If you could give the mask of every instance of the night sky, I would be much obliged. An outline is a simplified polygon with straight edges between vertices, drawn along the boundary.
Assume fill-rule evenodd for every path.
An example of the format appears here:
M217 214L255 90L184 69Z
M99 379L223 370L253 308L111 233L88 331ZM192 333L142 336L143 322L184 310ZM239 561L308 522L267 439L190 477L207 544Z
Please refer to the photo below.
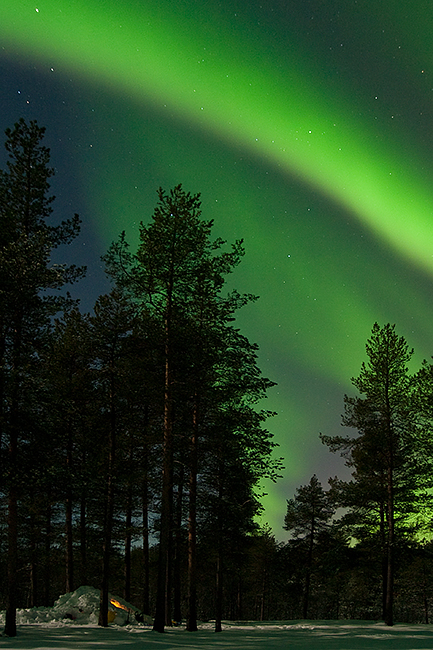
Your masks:
M325 485L330 474L345 475L343 462L322 446L317 433L339 434L344 393L354 393L349 378L358 374L373 322L392 322L416 352L413 370L433 354L433 10L432 1L366 0L200 0L0 0L0 133L23 116L47 127L46 144L50 147L56 175L52 182L55 214L60 220L78 212L84 222L81 236L62 257L89 265L88 279L73 288L72 295L82 298L83 309L90 310L97 296L108 289L99 257L124 228L131 243L137 242L138 224L151 218L159 185L167 190L181 182L186 190L201 193L204 219L215 219L214 234L230 241L243 236L247 253L229 282L239 290L260 295L259 301L243 309L237 321L243 333L260 345L259 367L279 385L270 391L266 406L280 414L269 423L285 459L284 479L268 486L263 520L271 524L278 539L284 538L285 501L315 473ZM0 168L7 158L0 152Z

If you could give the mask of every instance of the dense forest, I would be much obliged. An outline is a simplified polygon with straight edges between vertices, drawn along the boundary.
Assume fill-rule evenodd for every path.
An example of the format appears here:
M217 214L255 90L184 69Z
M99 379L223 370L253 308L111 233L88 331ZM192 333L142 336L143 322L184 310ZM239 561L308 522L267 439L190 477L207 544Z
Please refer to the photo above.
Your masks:
M415 375L408 372L412 351L391 325L374 325L367 347L367 362L353 381L356 397L346 397L343 424L351 429L348 436L322 437L322 442L343 456L353 475L347 483L333 477L326 492L315 476L288 501L283 527L291 534L288 543L278 543L270 530L257 525L262 480L277 480L283 467L266 422L275 414L260 408L272 381L263 376L257 364L257 348L235 326L236 312L257 297L224 288L227 278L242 260L244 244L212 239L212 222L202 220L199 195L191 195L180 185L167 192L160 188L153 218L141 224L138 246L133 252L123 232L102 258L113 290L99 297L91 313L82 313L66 289L85 275L85 268L56 263L57 249L79 237L80 220L77 215L56 224L49 190L50 152L43 144L44 128L21 120L6 132L7 165L0 177L0 609L6 609L5 634L16 635L16 608L49 605L61 594L88 583L101 589L99 625L107 626L109 592L117 593L153 617L156 632L184 619L188 631L197 630L197 620L214 620L218 632L224 619L352 618L428 622L432 595L433 556L429 524L432 478L433 366L425 362Z

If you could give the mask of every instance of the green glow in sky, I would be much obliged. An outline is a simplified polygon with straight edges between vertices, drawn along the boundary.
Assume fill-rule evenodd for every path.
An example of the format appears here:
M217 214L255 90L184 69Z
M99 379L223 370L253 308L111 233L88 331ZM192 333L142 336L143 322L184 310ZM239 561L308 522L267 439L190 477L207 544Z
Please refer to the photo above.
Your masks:
M266 156L276 164L320 188L350 210L400 252L429 270L433 269L433 226L432 217L433 191L415 151L405 151L403 158L396 137L390 130L386 139L379 139L375 128L357 115L359 106L333 86L329 87L303 59L294 42L292 52L281 52L278 44L269 52L267 38L254 39L256 29L240 15L238 28L236 12L228 10L227 15L211 7L197 16L189 3L146 3L145 10L137 3L43 0L4 4L0 9L0 29L5 39L27 52L35 52L49 62L54 59L123 92L158 104L163 102L178 115L230 142L236 141L260 156ZM369 98L372 104L381 99L379 95Z
M80 101L66 88L70 108L64 123L73 133L71 149L90 214L105 246L125 227L133 237L139 221L152 213L158 185L168 188L181 181L189 191L202 193L204 218L215 218L216 234L230 240L244 236L247 254L233 281L240 290L259 294L261 299L239 316L244 333L261 345L260 367L278 384L268 406L281 414L269 426L275 432L286 460L286 479L270 491L266 516L278 532L289 488L319 472L311 461L319 456L317 432L336 433L344 392L350 392L350 377L358 373L373 322L394 322L420 357L433 354L432 274L433 270L433 147L430 141L433 88L432 6L417 0L408 17L406 4L394 0L322 3L281 2L176 0L42 0L0 1L0 42L6 54L20 61L37 62L57 83L51 102L74 75L86 90Z

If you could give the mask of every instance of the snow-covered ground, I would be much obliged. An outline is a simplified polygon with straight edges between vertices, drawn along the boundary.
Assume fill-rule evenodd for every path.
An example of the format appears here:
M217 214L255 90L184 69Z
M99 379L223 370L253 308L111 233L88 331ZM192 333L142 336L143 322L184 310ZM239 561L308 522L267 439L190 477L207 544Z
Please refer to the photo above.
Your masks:
M144 623L135 623L134 608L120 598L116 598L117 604L110 605L112 622L108 628L97 627L97 611L99 604L99 591L84 586L75 592L60 597L53 608L40 608L20 611L18 615L18 634L16 638L1 637L0 648L20 650L152 650L200 649L205 650L433 650L433 625L399 625L389 628L379 623L344 621L307 621L232 623L226 622L221 634L215 634L211 623L201 624L198 633L189 633L180 627L167 629L163 635L153 632L149 621Z
M169 629L163 634L154 633L149 626L111 626L105 629L99 628L94 624L84 625L75 623L25 624L19 626L17 638L2 637L0 641L0 648L20 650L131 650L191 650L195 649L208 650L431 650L433 646L433 630L431 626L397 625L390 629L378 624L343 622L280 622L261 625L256 623L237 625L227 624L221 634L215 634L209 625L202 625L197 633L189 633L180 628Z

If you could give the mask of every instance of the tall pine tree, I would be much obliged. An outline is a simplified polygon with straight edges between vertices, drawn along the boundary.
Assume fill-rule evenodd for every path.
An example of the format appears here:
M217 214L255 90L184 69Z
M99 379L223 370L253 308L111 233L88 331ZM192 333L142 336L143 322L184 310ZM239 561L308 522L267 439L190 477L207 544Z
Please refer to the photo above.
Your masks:
M48 196L50 178L54 172L49 166L50 152L42 143L45 129L32 120L28 125L22 118L13 128L6 131L7 169L0 173L0 390L1 425L0 440L6 451L6 477L8 497L8 596L5 633L10 636L16 636L16 593L18 562L18 504L24 481L20 469L20 455L22 446L28 438L32 420L26 411L33 400L29 398L29 392L35 391L38 353L44 341L51 317L64 306L66 299L52 294L53 290L61 289L67 282L73 281L82 275L82 270L51 263L52 250L61 244L68 243L80 232L78 215L55 226L49 224L53 197Z
M386 625L393 625L394 579L395 550L398 539L398 527L403 516L417 509L417 492L425 479L419 445L420 441L413 409L413 379L409 373L407 365L413 353L404 338L398 336L393 325L387 324L381 328L376 322L366 346L368 362L362 364L360 375L351 381L363 397L345 397L345 413L343 417L343 424L358 430L358 437L322 436L322 441L330 447L331 451L338 451L347 458L347 464L353 468L353 480L346 485L342 482L334 481L334 486L340 493L340 505L354 508L370 506L370 510L376 514L375 526L381 530L384 562L383 591L383 614Z
M212 222L202 221L199 196L185 192L180 185L167 193L159 189L159 200L150 225L141 225L139 246L136 254L130 254L124 235L111 248L105 258L108 272L121 287L125 286L144 311L149 311L159 323L163 336L164 376L163 388L162 485L160 518L159 561L154 629L161 632L171 621L170 602L171 598L173 509L173 467L176 450L174 442L184 436L188 440L189 490L188 538L189 573L188 600L189 610L187 628L192 631L196 629L196 541L198 449L211 393L221 381L223 353L229 356L234 337L230 341L226 331L236 309L253 298L233 292L224 298L221 293L226 277L239 262L243 254L242 241L235 242L229 252L220 251L226 242L211 239ZM183 488L179 487L179 498Z

